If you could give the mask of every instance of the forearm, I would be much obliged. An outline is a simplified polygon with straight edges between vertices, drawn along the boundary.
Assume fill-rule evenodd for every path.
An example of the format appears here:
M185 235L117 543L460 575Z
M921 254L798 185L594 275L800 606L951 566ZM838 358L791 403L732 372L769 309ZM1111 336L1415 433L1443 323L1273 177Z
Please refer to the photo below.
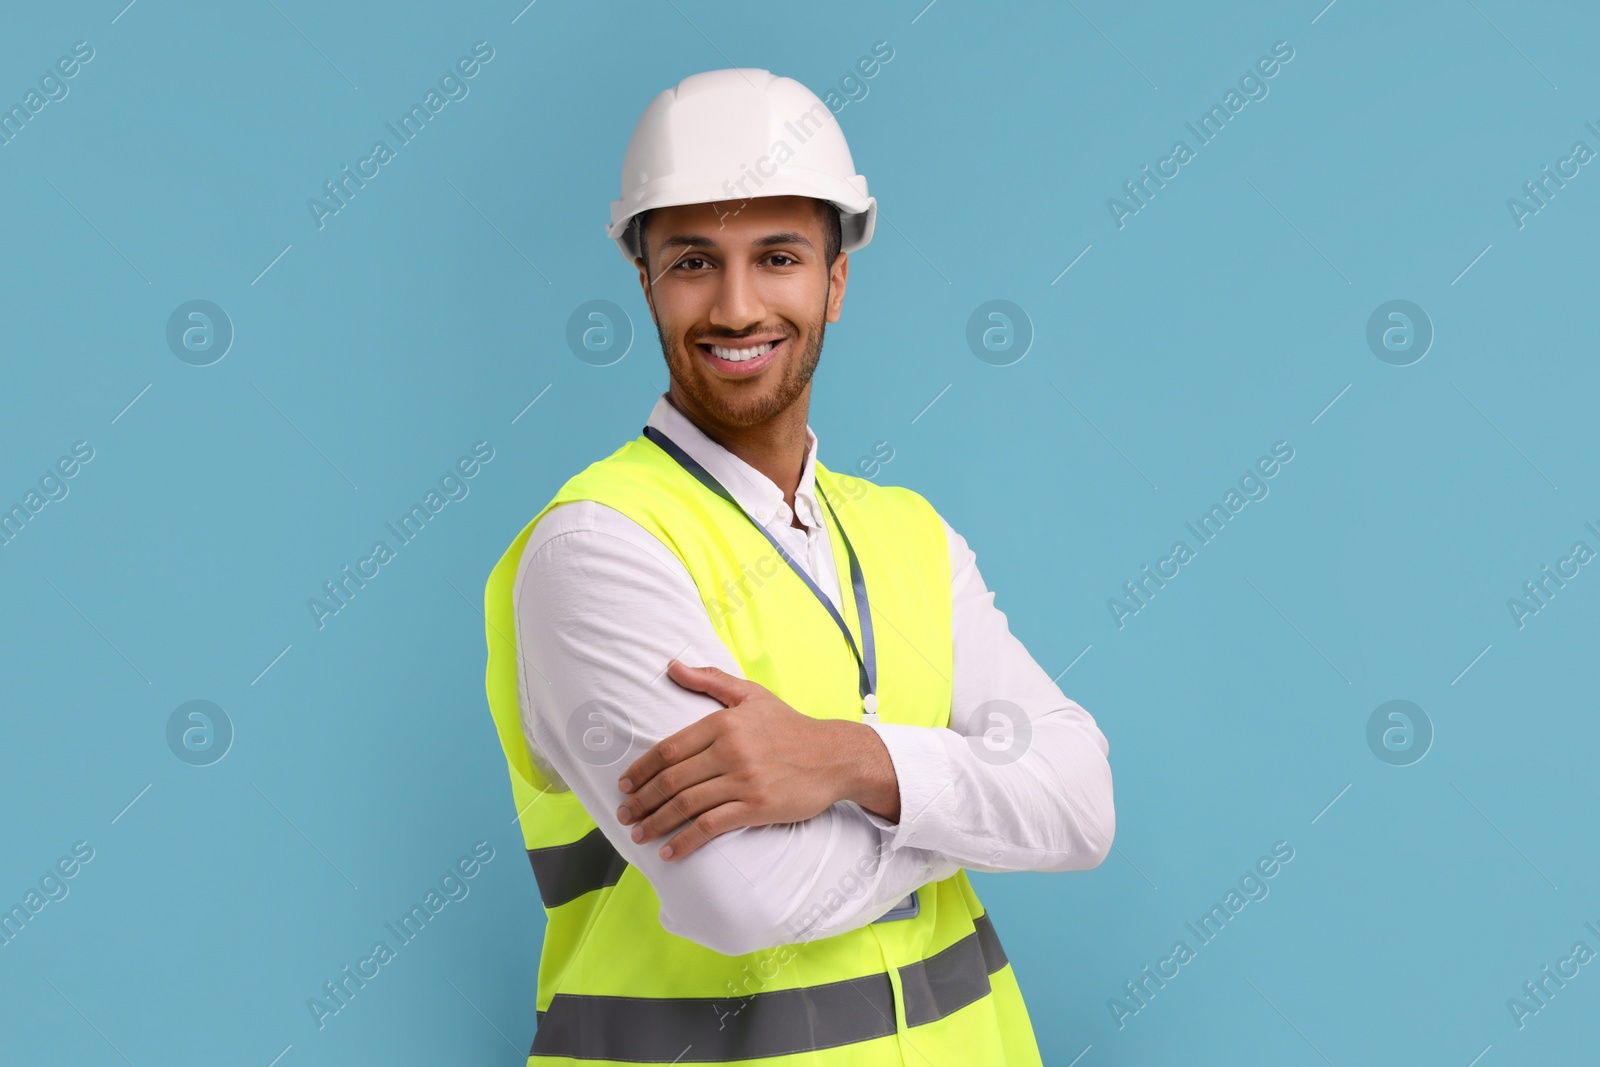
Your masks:
M1076 870L1096 866L1110 850L1115 824L1108 742L1088 712L1065 696L1012 632L978 571L975 555L962 537L946 525L951 560L953 664L948 728L930 728L887 722L872 726L888 750L898 785L899 812L894 824L876 823L891 836L891 846L929 849L975 870Z
M1026 750L998 764L981 737L966 737L951 730L837 721L821 739L836 754L840 796L859 805L886 834L891 847L911 847L975 870L996 871L1030 870L1063 871L1094 867L1105 857L1114 829L1110 768L1095 739L1098 730L1084 731L1082 722L1067 712L1032 720ZM901 782L891 744L909 781L903 790L913 806L903 814Z
M883 724L876 727L895 765L902 809L891 838L892 847L913 847L933 851L977 871L1062 871L1086 869L1099 865L1109 850L1115 829L1111 773L1098 731L1053 713L1034 718L1027 749L1011 761L995 763L981 736L964 736L952 730Z
M900 816L900 790L894 765L888 749L877 732L864 723L842 720L830 721L829 741L839 758L839 794L841 798L852 801L866 812L888 823L898 823Z

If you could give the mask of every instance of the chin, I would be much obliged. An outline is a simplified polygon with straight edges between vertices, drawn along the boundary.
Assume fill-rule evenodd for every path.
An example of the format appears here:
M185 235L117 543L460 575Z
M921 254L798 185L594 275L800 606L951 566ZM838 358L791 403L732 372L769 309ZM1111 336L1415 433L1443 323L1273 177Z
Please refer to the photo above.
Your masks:
M770 388L751 388L753 384L714 382L700 401L710 414L725 425L743 428L759 425L787 407L778 391Z
M785 380L769 374L743 381L730 381L718 378L698 366L690 371L691 377L678 379L682 391L707 415L722 425L732 428L746 428L758 426L789 407L800 389L788 388Z

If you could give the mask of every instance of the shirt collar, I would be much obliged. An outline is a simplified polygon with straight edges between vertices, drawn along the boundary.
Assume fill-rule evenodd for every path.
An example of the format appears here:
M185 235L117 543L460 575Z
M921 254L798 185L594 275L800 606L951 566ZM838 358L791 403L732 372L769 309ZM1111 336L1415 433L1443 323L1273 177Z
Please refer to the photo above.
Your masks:
M710 438L674 406L664 393L657 401L646 423L668 436L722 484L746 512L766 526L783 517L787 509L781 489L769 478ZM808 425L806 429L807 447L800 480L795 493L796 509L802 522L813 526L819 513L814 489L817 437Z

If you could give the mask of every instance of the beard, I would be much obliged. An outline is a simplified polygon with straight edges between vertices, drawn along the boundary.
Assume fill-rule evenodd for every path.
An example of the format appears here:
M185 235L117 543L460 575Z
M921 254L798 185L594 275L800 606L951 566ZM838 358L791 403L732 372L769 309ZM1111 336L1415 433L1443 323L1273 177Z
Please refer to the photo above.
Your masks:
M657 323L658 334L671 379L699 409L725 427L742 429L765 424L792 406L805 392L819 363L825 335L826 295L814 320L799 324L806 339L803 346L796 346L797 331L787 323L750 328L739 335L716 335L727 339L780 330L791 347L767 371L750 382L724 382L712 379L704 366L698 347L687 342L669 324Z

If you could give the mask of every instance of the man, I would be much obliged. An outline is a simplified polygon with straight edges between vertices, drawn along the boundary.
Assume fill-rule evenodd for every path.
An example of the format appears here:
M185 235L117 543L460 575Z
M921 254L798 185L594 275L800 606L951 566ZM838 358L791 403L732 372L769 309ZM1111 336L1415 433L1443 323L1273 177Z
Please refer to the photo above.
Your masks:
M697 74L655 98L633 132L608 233L636 267L671 379L642 435L571 479L501 556L486 589L489 695L547 920L530 1062L708 1062L828 1065L1041 1063L1027 1011L997 935L963 870L1085 870L1103 861L1115 832L1107 742L1087 712L1066 698L1010 632L965 543L917 493L837 475L820 463L806 416L826 323L840 320L851 253L871 240L876 207L829 110L802 85L756 69Z

